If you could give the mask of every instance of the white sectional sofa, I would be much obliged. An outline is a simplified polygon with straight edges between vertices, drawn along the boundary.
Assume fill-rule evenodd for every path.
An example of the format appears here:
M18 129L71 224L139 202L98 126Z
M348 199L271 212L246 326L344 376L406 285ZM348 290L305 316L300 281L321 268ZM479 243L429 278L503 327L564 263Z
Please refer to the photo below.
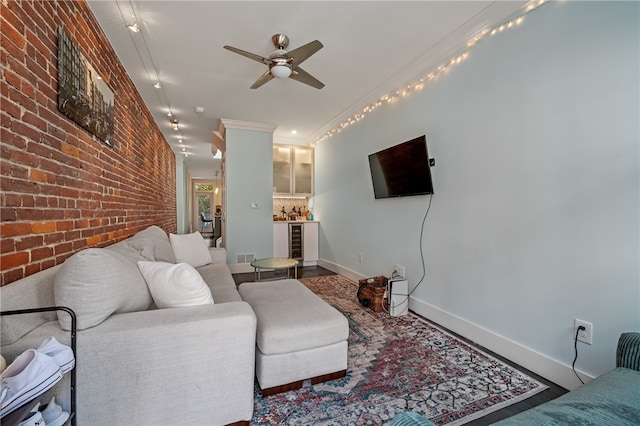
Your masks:
M114 425L205 424L220 425L251 421L253 408L256 317L250 306L241 299L227 264L224 249L209 248L211 262L196 269L209 287L214 304L162 309L156 308L149 292L140 286L140 277L133 277L139 260L175 263L170 239L162 229L152 226L123 241L103 249L89 249L76 254L61 265L40 272L0 288L0 307L2 311L52 306L68 300L78 315L76 363L77 392L76 417L77 425ZM8 362L28 348L36 348L50 335L69 345L65 314L39 313L0 318L2 353ZM40 399L45 403L51 394L69 411L69 374Z

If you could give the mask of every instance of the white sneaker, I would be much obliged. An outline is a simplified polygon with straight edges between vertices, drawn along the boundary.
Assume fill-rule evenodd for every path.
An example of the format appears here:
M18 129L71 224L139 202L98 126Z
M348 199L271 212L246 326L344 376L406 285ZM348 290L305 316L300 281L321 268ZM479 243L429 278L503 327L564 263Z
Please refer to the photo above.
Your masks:
M60 368L54 359L33 349L29 349L16 358L12 364L0 375L0 419L23 404L43 393L50 388L62 378L62 374Z
M69 418L69 413L63 410L62 407L55 402L55 395L47 405L42 411L42 415L44 419L44 423L48 426L60 426L64 425Z
M47 355L53 358L57 362L60 367L62 374L64 374L72 369L75 365L75 360L73 352L70 347L60 343L53 336L46 339L40 346L37 351Z
M28 413L27 417L22 421L20 422L18 426L48 426L45 422L41 413L37 410Z

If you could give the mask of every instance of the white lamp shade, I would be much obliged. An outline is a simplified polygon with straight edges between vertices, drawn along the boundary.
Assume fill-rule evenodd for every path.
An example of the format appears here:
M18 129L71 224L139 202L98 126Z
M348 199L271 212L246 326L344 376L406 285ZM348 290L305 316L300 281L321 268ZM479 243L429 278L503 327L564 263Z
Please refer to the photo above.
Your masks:
M288 78L291 75L292 69L285 65L276 65L271 68L271 74L276 78L284 79Z

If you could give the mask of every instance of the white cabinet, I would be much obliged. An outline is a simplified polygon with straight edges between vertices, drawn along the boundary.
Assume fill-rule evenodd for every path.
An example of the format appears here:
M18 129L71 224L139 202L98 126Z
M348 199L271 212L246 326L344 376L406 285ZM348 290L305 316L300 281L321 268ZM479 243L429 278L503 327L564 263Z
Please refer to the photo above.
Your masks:
M298 194L312 194L313 190L313 149L304 147L296 147L292 149L293 153L293 180L294 184L293 189L293 193Z
M291 183L292 161L291 163L292 153L290 147L278 146L273 146L273 192L278 193L289 194L293 192Z
M314 153L313 148L296 146L273 145L273 192L276 194L282 194L311 195L313 192L313 177Z
M319 257L318 240L318 222L306 222L303 229L304 259L304 265L316 265Z
M280 258L288 258L289 254L288 243L289 245L288 236L288 222L275 222L274 225L273 250L273 257Z
M319 222L295 222L303 224L303 266L316 266L319 258L318 238L319 226ZM289 222L282 222L274 222L273 226L274 230L273 243L273 257L289 258Z

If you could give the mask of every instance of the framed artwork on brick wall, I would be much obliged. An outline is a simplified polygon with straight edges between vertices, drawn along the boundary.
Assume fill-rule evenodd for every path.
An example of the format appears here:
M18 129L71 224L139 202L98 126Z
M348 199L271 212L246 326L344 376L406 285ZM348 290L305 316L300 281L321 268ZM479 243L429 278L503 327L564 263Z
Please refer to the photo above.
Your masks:
M58 31L58 110L108 145L113 147L114 123L114 94L91 65L85 59L79 49L66 34L62 27Z

